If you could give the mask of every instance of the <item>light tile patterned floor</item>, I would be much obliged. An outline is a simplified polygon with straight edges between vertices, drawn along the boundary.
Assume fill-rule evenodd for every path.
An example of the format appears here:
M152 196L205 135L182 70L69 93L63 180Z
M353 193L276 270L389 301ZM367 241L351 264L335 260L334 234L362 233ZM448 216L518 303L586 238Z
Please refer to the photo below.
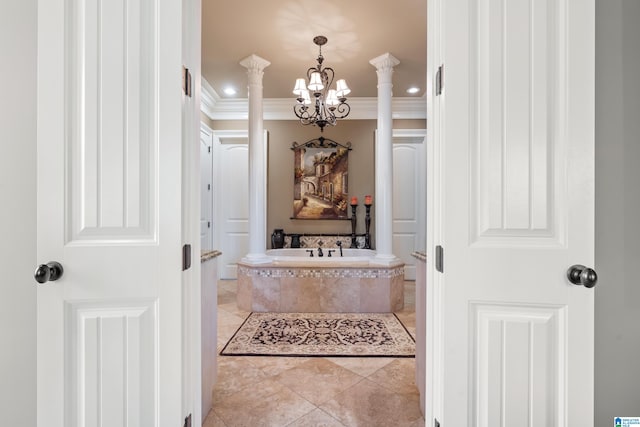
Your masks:
M403 427L425 426L419 407L419 395L415 383L415 358L336 358L218 356L218 381L214 391L213 408L204 422L204 427L285 427L308 427L312 426L343 427ZM249 313L238 310L235 303L236 281L220 281L218 288L218 352L224 346ZM402 312L396 313L410 332L415 335L415 282L405 282L405 307Z

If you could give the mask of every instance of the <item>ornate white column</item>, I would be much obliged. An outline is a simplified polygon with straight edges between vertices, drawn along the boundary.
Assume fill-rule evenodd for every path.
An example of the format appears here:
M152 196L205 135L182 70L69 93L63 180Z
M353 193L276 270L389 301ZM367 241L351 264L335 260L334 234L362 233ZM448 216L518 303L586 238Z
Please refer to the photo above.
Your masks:
M378 94L377 137L375 151L375 197L373 201L375 205L375 234L376 262L389 263L398 259L393 255L392 244L393 163L392 138L392 82L393 68L401 62L390 53L386 53L369 61L376 68L378 79Z
M266 169L266 156L264 142L263 109L263 87L262 82L265 67L270 66L270 62L256 55L251 55L239 62L247 69L248 81L248 118L249 160L248 164L249 170L249 207L248 211L249 229L249 252L242 261L249 263L255 263L268 262L265 252L266 248L266 182L267 178Z

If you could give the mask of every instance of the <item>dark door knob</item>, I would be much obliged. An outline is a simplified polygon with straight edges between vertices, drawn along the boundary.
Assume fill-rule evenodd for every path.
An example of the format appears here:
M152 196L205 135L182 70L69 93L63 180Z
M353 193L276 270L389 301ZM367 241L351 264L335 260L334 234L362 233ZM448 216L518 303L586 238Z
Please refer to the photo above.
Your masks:
M62 266L59 262L52 261L47 264L43 264L39 265L34 274L35 280L39 283L45 283L48 281L56 281L62 276L64 271Z
M588 288L594 287L597 283L598 277L596 272L592 269L586 267L582 265L572 265L567 271L567 277L570 282L575 285L582 285Z

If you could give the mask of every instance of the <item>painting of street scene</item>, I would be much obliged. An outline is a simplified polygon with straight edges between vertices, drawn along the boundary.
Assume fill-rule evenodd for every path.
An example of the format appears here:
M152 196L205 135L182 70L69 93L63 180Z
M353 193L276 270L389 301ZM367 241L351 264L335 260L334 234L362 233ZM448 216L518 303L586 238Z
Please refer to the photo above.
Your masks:
M299 146L294 143L294 186L293 219L348 219L348 153L351 147L342 145L331 140L320 137Z

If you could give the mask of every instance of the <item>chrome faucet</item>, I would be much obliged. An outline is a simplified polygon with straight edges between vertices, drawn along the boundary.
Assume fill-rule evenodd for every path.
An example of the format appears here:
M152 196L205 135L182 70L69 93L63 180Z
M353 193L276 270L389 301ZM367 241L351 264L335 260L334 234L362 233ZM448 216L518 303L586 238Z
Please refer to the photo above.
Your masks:
M336 243L339 248L340 252L340 257L343 257L342 245L342 241L337 241Z
M323 252L321 247L319 247L318 250L318 255L319 257L323 257Z

